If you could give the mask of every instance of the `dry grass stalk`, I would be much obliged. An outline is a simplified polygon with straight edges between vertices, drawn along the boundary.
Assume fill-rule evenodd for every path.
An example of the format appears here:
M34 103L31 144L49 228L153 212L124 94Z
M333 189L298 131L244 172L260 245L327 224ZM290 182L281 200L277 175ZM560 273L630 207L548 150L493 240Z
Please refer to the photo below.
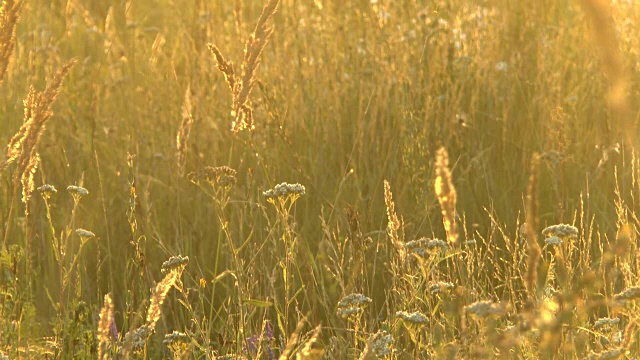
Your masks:
M296 328L289 338L285 347L278 360L285 360L289 359L289 356L293 351L296 345L297 344L305 322L306 322L306 317L299 320L297 324Z
M73 59L64 65L54 76L43 92L37 92L32 86L24 102L24 123L10 141L7 148L6 159L0 167L2 171L13 162L18 163L14 178L14 191L18 188L19 184L23 184L23 195L22 200L27 206L25 211L28 216L28 201L33 190L33 177L39 161L38 147L47 122L53 114L52 106L59 93L63 80L77 61Z
M101 359L106 358L107 354L106 353L107 347L110 340L111 323L113 318L113 303L110 295L106 294L104 298L104 304L101 310L99 315L98 330L97 338L99 343L98 348L99 355L98 358Z
M260 62L260 57L269 38L273 31L273 26L267 24L268 22L276 12L279 0L270 0L268 4L264 7L255 29L245 44L244 55L242 66L242 74L239 80L236 76L232 62L226 60L218 48L214 44L209 44L209 48L213 55L218 69L223 73L228 84L232 92L233 100L233 108L232 115L234 119L232 123L232 132L238 132L247 129L251 131L255 130L255 126L253 120L253 111L249 102L249 96L256 80L256 71Z
M319 342L319 338L321 327L319 324L314 330L312 336L307 340L302 348L296 355L296 360L319 360L323 357L324 353L324 349L320 346Z
M194 120L192 113L192 103L190 86L188 86L185 92L184 102L182 106L182 121L178 132L176 141L177 149L177 153L178 171L180 176L183 176L185 172L185 168L187 149L187 145Z
M23 2L19 0L4 0L0 9L0 84L2 83L9 63L9 59L15 46L15 37L16 27L23 4Z
M129 330L124 337L124 347L123 351L125 355L129 354L132 350L138 350L145 346L147 339L155 331L155 327L161 315L161 308L170 289L180 282L180 278L189 261L189 257L176 256L178 257L172 257L167 261L163 263L162 270L165 275L163 279L155 287L151 289L151 300L148 310L145 324L137 328Z
M175 270L167 273L161 282L158 283L154 289L152 289L151 302L147 313L146 324L150 329L154 329L156 324L160 317L161 313L161 307L169 291L178 281L182 271L175 271Z
M525 284L530 302L535 299L536 285L538 274L538 260L541 254L541 250L537 240L538 216L538 199L537 186L539 175L539 170L540 158L539 154L535 153L531 161L529 183L527 189L526 204L525 234L527 241L527 246L528 258L525 279Z
M389 182L386 180L384 180L384 198L385 202L388 221L387 229L387 233L391 242L394 247L398 252L402 261L404 261L405 255L405 251L404 246L401 241L399 235L398 231L400 228L400 222L395 211L395 205L393 200L393 196L391 191Z
M441 147L437 152L436 157L435 170L436 174L435 185L435 191L441 207L444 227L446 231L448 242L455 246L458 242L458 236L455 218L456 204L457 195L453 184L451 172L449 166L448 154L445 148Z

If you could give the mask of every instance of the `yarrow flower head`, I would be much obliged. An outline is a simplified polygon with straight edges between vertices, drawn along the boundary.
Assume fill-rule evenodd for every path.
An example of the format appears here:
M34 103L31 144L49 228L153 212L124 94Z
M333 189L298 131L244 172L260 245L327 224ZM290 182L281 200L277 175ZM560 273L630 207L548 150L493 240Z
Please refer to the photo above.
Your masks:
M393 336L387 332L383 330L384 331L378 331L376 334L372 335L369 341L371 344L372 349L377 358L383 358L392 354L393 350L392 346L393 342Z
M603 328L607 329L619 324L620 320L619 318L599 318L594 324L593 328L597 330Z
M423 325L428 323L429 319L422 313L417 311L412 313L409 313L405 311L398 311L397 313L396 311L396 316L400 318L403 322L414 325Z
M188 263L189 261L189 257L187 256L184 257L179 255L178 256L174 256L169 258L170 259L164 262L163 263L161 269L162 273L166 273L178 269L184 269Z
M341 299L338 304L338 307L359 306L366 306L373 301L369 298L363 295L358 293L354 293L346 296Z
M409 254L410 253L416 254L422 257L426 257L430 253L445 252L448 250L448 246L446 242L442 240L436 239L428 239L423 237L419 239L410 241L405 244L405 248Z
M552 237L554 236L558 237L562 239L578 239L578 229L574 226L566 224L559 224L557 225L553 225L543 229L542 234L548 237Z
M80 228L76 229L76 234L80 236L83 241L85 241L87 240L95 237L95 234L92 232L91 231Z
M204 181L215 187L227 188L232 186L236 183L237 175L237 171L227 166L213 167L208 166L197 172L192 172L187 175L188 179L195 184L199 184Z
M560 237L554 236L550 236L552 237L549 237L544 240L547 244L555 246L559 246L562 245L563 241Z
M504 312L504 305L490 301L479 301L464 307L465 312L470 314L478 318L483 318L502 315Z
M135 352L139 351L143 349L147 340L155 331L151 328L145 324L134 330L130 331L126 334L124 338L124 342L125 346Z
M614 295L613 299L614 299L615 302L624 304L628 301L633 300L640 298L640 287L632 287L618 294Z
M46 199L47 200L52 196L50 195L57 193L57 190L53 185L45 184L41 186L36 189L41 193L42 197Z
M364 312L364 308L356 307L348 307L346 308L338 308L336 315L344 319L348 319L363 312Z
M598 360L613 359L617 359L626 352L626 349L620 348L610 350L597 353L596 353L592 351L587 358L589 360Z
M369 298L361 294L355 293L344 297L339 301L338 306L337 315L342 318L346 319L358 314L362 313L367 306L373 301Z
M190 341L189 337L185 334L177 331L173 331L172 333L165 335L163 342L173 353L175 355L179 355L183 353L186 349ZM179 357L174 356L174 358L178 358Z
M67 191L69 191L75 199L77 197L78 199L89 194L89 191L83 187L72 185L67 186Z
M283 197L286 197L290 195L296 195L300 196L305 194L306 190L304 186L298 183L294 184L289 184L284 182L277 185L272 189L268 190L262 193L267 199L271 199Z
M434 294L448 291L454 288L456 286L452 283L448 282L438 282L436 283L431 285L429 289L430 289L431 294Z

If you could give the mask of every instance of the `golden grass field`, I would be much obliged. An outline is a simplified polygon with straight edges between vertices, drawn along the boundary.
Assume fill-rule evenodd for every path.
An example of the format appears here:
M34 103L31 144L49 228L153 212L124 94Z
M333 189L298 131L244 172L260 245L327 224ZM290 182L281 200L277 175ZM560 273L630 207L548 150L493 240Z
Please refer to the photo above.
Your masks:
M336 0L3 0L0 21L0 142L4 147L0 163L0 359L624 359L640 358L640 158L636 151L640 88L640 3L630 0L442 1Z

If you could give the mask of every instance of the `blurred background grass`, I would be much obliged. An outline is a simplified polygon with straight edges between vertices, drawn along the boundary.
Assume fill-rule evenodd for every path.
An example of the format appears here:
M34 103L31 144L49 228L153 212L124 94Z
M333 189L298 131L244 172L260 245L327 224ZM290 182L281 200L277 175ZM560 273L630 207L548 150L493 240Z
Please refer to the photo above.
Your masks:
M234 242L241 248L247 298L271 298L278 256L275 213L262 198L262 192L283 181L305 184L308 193L298 201L292 214L298 241L299 284L304 289L297 306L302 314L310 313L311 322L337 327L333 305L345 292L369 290L370 297L384 300L387 279L381 270L358 285L357 274L344 273L344 284L328 275L328 242L346 237L350 223L345 208L357 210L360 229L374 240L363 257L369 272L383 264L370 262L385 239L386 219L382 181L390 181L398 214L403 216L406 241L423 236L445 238L439 207L433 189L433 160L440 145L448 150L458 199L458 210L467 240L477 239L480 247L506 249L505 238L514 238L523 220L523 205L531 155L537 151L542 157L539 191L541 225L576 222L582 215L594 229L610 234L616 231L615 174L630 213L638 212L638 183L633 176L631 144L622 144L623 118L635 122L638 113L640 9L634 2L618 1L611 7L629 99L624 113L614 111L607 102L608 86L592 24L576 1L540 1L525 3L509 1L282 1L273 20L275 31L263 53L256 87L252 94L256 132L231 133L231 94L206 45L213 42L239 69L246 41L264 5L257 1L131 0L127 1L33 0L26 2L18 26L15 52L0 92L0 143L7 143L23 122L23 100L31 84L40 89L59 67L72 57L79 61L66 80L39 149L43 160L36 176L38 186L47 182L61 190L72 184L85 186L91 194L82 199L74 224L94 232L100 238L83 249L77 298L86 302L95 318L106 292L113 293L119 328L125 327L125 309L138 309L145 300L131 295L134 285L143 295L159 277L159 265L171 255L189 255L189 285L214 278L233 264L227 255L214 271L216 247L222 238L214 206L199 189L177 173L176 138L186 89L191 89L195 123L187 145L186 172L227 164L239 172L225 212ZM30 289L24 300L32 305L34 323L42 323L23 337L52 336L48 323L55 322L56 266L50 253L50 234L42 199L33 196L29 235L20 226L24 216L8 217L13 187L10 167L0 186L0 220L16 224L8 243L21 244L28 235L34 243L35 266L19 280ZM52 201L52 217L60 224L68 223L73 202L62 190ZM234 283L230 280L213 300L218 327L223 327ZM190 316L171 298L163 325L170 330ZM133 179L137 197L133 211L138 227L133 234L128 219ZM139 240L144 261L136 263L133 242ZM258 329L266 315L246 322ZM491 279L477 286L492 287ZM497 226L507 234L496 236ZM10 318L21 318L16 309Z

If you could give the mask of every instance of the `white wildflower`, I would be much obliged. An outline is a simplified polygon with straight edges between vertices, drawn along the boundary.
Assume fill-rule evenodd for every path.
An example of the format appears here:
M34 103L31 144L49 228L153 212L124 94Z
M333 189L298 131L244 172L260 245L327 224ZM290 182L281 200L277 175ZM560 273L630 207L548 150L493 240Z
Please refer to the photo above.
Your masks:
M504 308L501 304L490 301L479 301L465 307L465 312L470 314L479 318L483 318L493 316L498 316L504 314Z
M412 313L409 313L405 311L398 311L397 313L396 311L396 316L400 318L402 320L407 323L419 325L423 325L428 323L429 319L422 313L417 311Z

